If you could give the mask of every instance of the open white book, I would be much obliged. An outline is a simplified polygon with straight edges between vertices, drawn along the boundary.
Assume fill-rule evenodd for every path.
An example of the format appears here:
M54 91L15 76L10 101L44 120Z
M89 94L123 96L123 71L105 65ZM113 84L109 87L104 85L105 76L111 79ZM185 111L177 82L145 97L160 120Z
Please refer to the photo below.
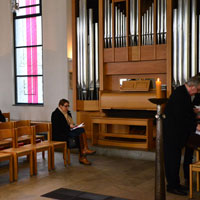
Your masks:
M200 131L198 130L196 130L195 134L196 134L200 135Z
M73 128L70 129L73 130L74 130L78 128L84 127L85 125L86 124L82 123L78 125L77 125Z

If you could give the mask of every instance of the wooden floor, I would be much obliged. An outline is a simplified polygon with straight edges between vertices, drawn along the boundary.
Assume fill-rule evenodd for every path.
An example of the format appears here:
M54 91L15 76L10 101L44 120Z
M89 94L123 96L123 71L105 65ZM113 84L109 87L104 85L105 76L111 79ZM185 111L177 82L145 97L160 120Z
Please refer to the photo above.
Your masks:
M8 163L6 162L0 164L0 199L5 200L29 200L46 199L48 198L40 197L41 195L62 187L62 188L66 188L90 192L124 198L135 200L154 200L154 161L111 157L99 155L91 156L90 159L94 164L91 166L84 166L79 164L78 160L78 156L76 153L71 155L71 165L65 168L63 164L62 153L56 152L55 158L56 163L55 164L56 168L54 171L48 172L48 165L47 160L43 160L41 155L39 155L38 164L38 175L36 176L30 177L28 164L25 157L20 159L19 176L18 181L10 184L8 176ZM166 200L186 200L188 197L179 196L167 193L166 196L167 196ZM200 199L200 193L194 192L194 199Z

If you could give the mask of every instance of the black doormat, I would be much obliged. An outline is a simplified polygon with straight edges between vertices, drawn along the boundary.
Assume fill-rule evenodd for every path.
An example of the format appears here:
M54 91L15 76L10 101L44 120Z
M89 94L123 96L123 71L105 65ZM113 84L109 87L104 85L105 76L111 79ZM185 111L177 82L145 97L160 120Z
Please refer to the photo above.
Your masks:
M75 190L68 189L64 188L60 188L60 189L55 190L51 192L47 193L41 196L43 197L52 198L52 199L65 200L129 200L127 199L121 198L110 196L103 195L92 193L86 192Z

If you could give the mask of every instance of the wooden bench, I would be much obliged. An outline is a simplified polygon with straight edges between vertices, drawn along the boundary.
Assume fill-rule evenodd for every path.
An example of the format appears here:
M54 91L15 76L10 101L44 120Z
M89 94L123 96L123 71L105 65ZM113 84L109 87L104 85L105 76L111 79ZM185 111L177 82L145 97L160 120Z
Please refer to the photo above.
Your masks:
M148 149L152 149L154 145L153 134L153 119L149 118L123 118L103 117L93 117L91 121L92 140L92 144L95 145L100 144L98 145L114 146L132 148ZM137 131L134 131L134 127L143 127L143 129L142 134ZM113 126L116 126L115 130L113 131ZM126 131L122 130L125 126Z

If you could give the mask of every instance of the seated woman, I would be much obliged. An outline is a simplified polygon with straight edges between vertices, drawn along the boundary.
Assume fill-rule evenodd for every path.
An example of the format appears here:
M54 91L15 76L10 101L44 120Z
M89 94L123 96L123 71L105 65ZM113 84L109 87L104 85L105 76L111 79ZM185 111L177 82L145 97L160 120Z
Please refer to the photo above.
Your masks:
M68 142L69 138L75 138L76 141L78 141L77 143L79 150L79 155L80 153L79 159L79 163L87 165L91 165L91 161L90 163L85 156L93 154L96 152L88 149L87 139L84 128L80 128L72 129L75 127L70 111L68 110L69 106L69 101L65 99L61 99L58 106L52 114L51 116L52 128L52 140L57 141L64 141Z
M5 122L6 121L4 116L1 111L0 109L0 123L3 122Z

